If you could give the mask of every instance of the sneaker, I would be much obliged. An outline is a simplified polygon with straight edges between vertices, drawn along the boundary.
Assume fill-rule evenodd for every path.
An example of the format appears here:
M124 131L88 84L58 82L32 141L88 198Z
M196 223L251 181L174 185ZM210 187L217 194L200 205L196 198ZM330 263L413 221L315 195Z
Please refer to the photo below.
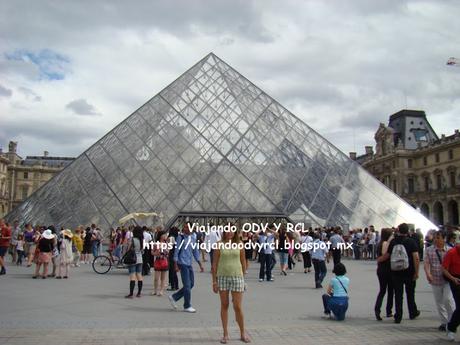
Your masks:
M448 341L453 341L451 342L455 341L455 333L448 331L447 332L447 337Z
M439 332L440 331L446 332L447 330L447 325L445 324L441 324L438 328Z
M419 316L420 316L420 312L418 309L412 317L410 317L410 320L414 320L415 319Z
M259 282L263 282L264 280L263 279L259 279Z
M274 278L270 278L269 281L272 282L274 281Z
M173 309L176 310L177 308L176 302L173 297L172 295L168 295L168 299Z
M195 311L197 310L192 307L188 307L190 308L184 308L184 312L193 313L197 312Z

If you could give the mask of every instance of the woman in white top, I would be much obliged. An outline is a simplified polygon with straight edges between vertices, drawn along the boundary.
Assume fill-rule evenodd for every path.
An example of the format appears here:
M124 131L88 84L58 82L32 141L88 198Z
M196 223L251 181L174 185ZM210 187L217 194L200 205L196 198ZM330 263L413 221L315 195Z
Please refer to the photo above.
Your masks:
M58 272L56 279L60 279L62 278L67 279L69 276L69 269L70 265L73 261L72 242L73 233L69 230L61 230L62 240L60 243L60 252L58 260L59 263Z

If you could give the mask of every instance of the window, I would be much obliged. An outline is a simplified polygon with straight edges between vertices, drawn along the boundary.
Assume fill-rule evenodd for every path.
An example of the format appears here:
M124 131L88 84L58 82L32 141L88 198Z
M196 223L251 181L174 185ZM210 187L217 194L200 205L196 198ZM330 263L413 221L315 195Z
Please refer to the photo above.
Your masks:
M409 177L408 180L408 193L414 193L415 191L415 186L414 179L413 177Z
M396 167L396 161L394 161L396 160L392 161L392 168L395 169Z
M436 181L437 189L440 190L442 189L442 178L441 174L437 174L439 175L436 175Z
M426 166L427 164L427 158L425 155L423 158L423 165Z
M440 161L440 157L439 153L436 153L435 155L435 159L436 163L439 163Z
M418 141L427 141L427 131L425 130L416 129L418 130L413 130L414 136L417 142Z
M412 159L408 159L407 164L408 162L408 167L410 170L413 166L413 162Z
M454 158L454 154L452 149L451 148L448 152L449 160L452 160Z
M24 179L28 179L28 172L25 172L23 173Z
M424 178L424 189L425 191L429 191L429 178L430 177L426 176Z
M456 187L456 178L455 173L456 172L452 171L449 173L450 177L450 184L452 188Z
M27 198L28 194L28 192L29 186L25 185L23 185L22 188L22 200L25 200Z
M393 190L396 194L397 192L397 185L396 180L393 180Z
M38 179L40 177L40 173L38 172L34 172L34 179Z

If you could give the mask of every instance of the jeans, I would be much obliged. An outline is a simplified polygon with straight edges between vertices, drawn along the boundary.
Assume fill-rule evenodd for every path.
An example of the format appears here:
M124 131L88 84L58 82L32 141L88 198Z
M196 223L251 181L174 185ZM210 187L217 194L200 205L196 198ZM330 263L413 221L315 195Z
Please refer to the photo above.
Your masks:
M168 273L169 283L171 290L177 290L179 285L178 282L177 272L175 270L173 256L174 258L174 250L171 250L169 253L169 271Z
M288 263L288 253L286 252L279 252L279 255L280 265L287 265Z
M267 254L260 252L259 255L260 259L260 263L259 278L263 280L266 275L267 282L268 281L272 278L272 274L271 274L273 262L272 258L272 254Z
M97 241L93 241L92 244L92 251L93 257L95 257L99 255L99 242Z
M341 262L341 251L342 250L333 248L332 250L332 254L333 258L334 266Z
M303 261L303 265L304 269L310 268L312 265L311 261L311 257L310 252L307 251L302 253Z
M403 315L403 294L404 286L406 292L407 302L409 313L409 317L414 318L418 310L415 301L415 293L416 281L414 280L412 275L404 276L392 274L392 279L395 296L395 314L394 316L395 320L401 320Z
M122 249L122 245L121 244L116 246L114 251L113 254L116 257L121 258Z
M379 279L379 285L380 289L377 297L374 309L376 312L380 313L381 307L386 293L388 292L387 298L386 309L386 314L389 315L392 313L394 294L392 278L390 272L385 272L377 271L378 281Z
M178 291L172 295L173 299L176 301L180 300L183 296L184 300L184 309L191 307L191 291L194 285L194 277L193 266L179 265L182 283L183 287Z
M324 309L324 313L329 314L332 312L336 319L336 320L341 321L345 319L345 315L348 308L348 297L344 296L345 297L337 297L331 296L327 294L323 294L322 298L323 302Z
M326 264L324 260L312 259L313 264L315 273L315 280L316 286L317 286L321 285L327 273L327 269Z

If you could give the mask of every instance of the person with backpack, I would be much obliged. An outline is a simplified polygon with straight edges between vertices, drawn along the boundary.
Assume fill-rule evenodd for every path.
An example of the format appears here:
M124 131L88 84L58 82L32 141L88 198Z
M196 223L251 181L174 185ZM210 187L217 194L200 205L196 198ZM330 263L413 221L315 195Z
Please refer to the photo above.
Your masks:
M195 313L196 309L191 306L191 291L194 285L194 275L192 263L192 259L193 257L200 267L200 272L204 272L204 268L200 260L200 252L196 240L196 234L192 233L188 224L184 224L183 233L178 236L175 244L174 261L175 271L180 272L183 286L180 290L168 297L171 304L174 309L177 309L176 302L182 298L184 298L184 312Z
M327 293L322 296L325 317L329 318L334 319L338 321L342 321L345 319L345 315L348 308L348 300L349 282L349 278L345 276L346 272L346 268L344 264L339 263L334 266L333 272L335 275L335 277L331 279L330 283L327 289Z
M426 249L426 257L424 263L424 268L427 279L432 288L434 298L441 321L439 328L440 331L446 331L448 322L451 318L454 308L454 300L448 283L444 277L442 267L442 261L448 250L444 238L442 231L437 231L433 236L433 245Z
M414 240L409 237L409 226L405 223L401 223L398 228L395 238L389 243L388 251L382 258L383 262L390 257L390 265L393 287L395 295L395 307L394 322L398 324L401 322L403 314L403 292L405 287L409 314L409 318L412 320L418 317L420 314L415 301L415 293L416 281L419 276L419 258L418 247Z
M449 283L455 303L455 309L450 320L447 325L447 336L448 340L453 341L455 340L455 334L460 323L460 240L457 236L456 244L455 247L449 250L444 257L442 265L443 269L443 273Z

